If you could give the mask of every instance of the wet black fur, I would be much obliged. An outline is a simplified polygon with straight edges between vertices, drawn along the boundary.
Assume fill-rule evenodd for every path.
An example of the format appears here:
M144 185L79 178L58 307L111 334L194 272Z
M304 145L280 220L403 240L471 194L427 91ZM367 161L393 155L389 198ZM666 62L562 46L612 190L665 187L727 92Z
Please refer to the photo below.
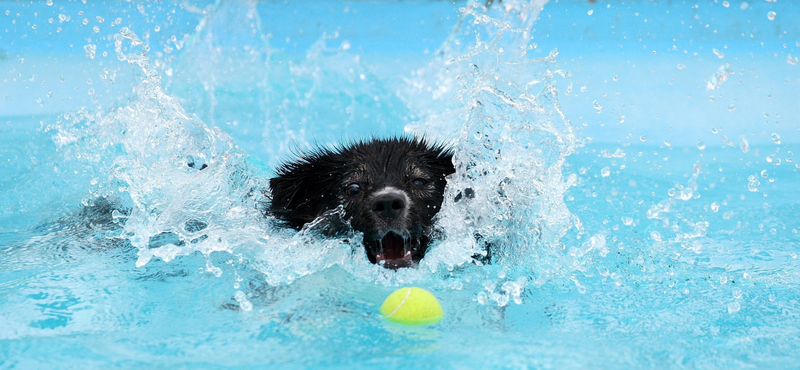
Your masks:
M420 259L427 249L434 216L441 207L447 176L455 172L452 160L452 151L440 144L433 144L421 138L400 137L356 142L331 149L321 148L299 156L293 161L282 164L277 170L277 176L269 180L271 199L270 212L289 227L300 229L305 225L341 205L345 213L345 220L355 230L363 232L366 246L384 233L371 216L370 196L377 190L390 186L406 192L410 201L407 217L409 222L408 235L420 241L422 250L414 260ZM347 185L358 183L362 190L355 196L348 196L345 192ZM327 235L341 231L340 225L328 228ZM418 178L423 180L424 184L420 185Z

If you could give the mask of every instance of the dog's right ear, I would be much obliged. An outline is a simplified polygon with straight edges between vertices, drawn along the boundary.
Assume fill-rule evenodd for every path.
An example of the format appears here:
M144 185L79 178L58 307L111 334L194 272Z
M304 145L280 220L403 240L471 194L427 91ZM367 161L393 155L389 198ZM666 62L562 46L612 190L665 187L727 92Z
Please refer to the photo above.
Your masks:
M269 210L276 218L285 222L289 226L299 230L305 224L317 218L330 208L329 203L337 199L334 190L340 180L332 175L341 170L342 165L336 162L333 153L316 153L299 158L297 161L283 164L277 171L277 176L269 180L271 199Z

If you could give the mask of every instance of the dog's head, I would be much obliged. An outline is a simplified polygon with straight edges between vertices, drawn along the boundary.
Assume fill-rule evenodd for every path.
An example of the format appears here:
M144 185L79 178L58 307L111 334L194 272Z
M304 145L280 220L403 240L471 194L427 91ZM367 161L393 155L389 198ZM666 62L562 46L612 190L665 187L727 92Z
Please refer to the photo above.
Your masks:
M393 268L415 265L427 251L433 219L441 207L447 176L455 171L452 161L452 152L441 145L428 143L425 139L411 138L392 138L357 142L336 149L319 149L294 161L283 164L269 183L272 199L270 210L277 218L298 229L341 205L352 228L363 233L366 251L369 261Z

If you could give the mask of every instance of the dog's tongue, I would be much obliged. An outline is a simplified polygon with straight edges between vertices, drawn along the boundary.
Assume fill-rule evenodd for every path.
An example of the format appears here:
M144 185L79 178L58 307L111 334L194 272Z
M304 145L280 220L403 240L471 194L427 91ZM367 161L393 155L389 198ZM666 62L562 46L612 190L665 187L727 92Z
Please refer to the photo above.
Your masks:
M383 263L388 267L401 267L410 265L412 262L411 252L406 250L405 245L405 240L400 235L390 232L380 240L379 254L375 257L378 263Z

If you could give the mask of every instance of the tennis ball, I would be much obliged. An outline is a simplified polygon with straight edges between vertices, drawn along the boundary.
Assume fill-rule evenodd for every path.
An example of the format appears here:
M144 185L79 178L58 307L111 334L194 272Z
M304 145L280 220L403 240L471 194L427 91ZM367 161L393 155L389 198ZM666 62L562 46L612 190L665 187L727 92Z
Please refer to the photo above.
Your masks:
M426 290L416 287L405 287L397 290L388 296L380 308L380 312L387 319L393 322L408 325L417 325L432 324L441 320L444 314L441 306L435 296Z

